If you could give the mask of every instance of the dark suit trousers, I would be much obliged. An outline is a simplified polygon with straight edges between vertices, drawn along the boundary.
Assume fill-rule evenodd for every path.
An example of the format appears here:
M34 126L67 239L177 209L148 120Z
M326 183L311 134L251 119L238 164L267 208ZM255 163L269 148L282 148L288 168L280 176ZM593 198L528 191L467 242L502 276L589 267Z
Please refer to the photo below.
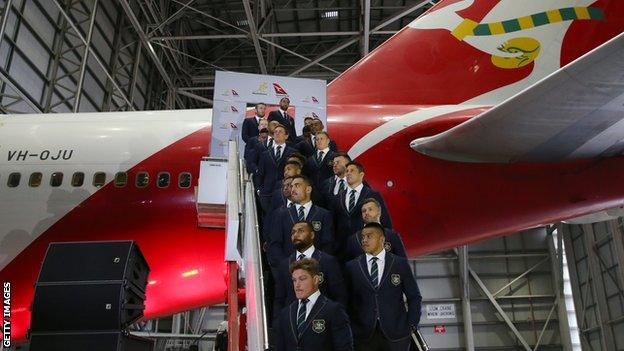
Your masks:
M403 340L393 342L388 340L383 334L378 323L372 336L369 340L355 340L355 350L358 351L409 351L410 345L410 339L409 337Z

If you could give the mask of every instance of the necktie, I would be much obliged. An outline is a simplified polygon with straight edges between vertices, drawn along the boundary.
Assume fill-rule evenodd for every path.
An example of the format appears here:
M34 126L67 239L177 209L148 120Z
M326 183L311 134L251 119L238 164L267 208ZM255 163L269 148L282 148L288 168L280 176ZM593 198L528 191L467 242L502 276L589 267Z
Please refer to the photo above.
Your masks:
M269 138L268 147L269 148L273 148L273 138Z
M301 221L305 220L304 206L300 206L298 210L298 220Z
M371 280L373 287L377 288L378 284L378 266L377 262L378 258L377 257L373 257L372 259L371 257Z
M275 155L275 159L278 160L281 158L281 147L282 149L281 145L278 145L276 149Z
M299 334L300 335L302 334L303 330L304 323L306 318L306 306L309 300L307 299L302 299L299 307L297 321L297 326Z
M340 179L339 184L338 194L342 193L345 189L345 181L344 179Z
M348 209L350 213L354 208L355 206L355 197L356 191L357 190L353 189L350 192L349 203L349 207Z
M299 255L297 260L300 260L306 258L305 254L301 254Z
M323 151L319 151L319 153L317 155L317 163L319 163L320 164L323 158L324 151L323 153Z
M295 205L292 201L289 206L288 204L288 207L289 209L294 207Z

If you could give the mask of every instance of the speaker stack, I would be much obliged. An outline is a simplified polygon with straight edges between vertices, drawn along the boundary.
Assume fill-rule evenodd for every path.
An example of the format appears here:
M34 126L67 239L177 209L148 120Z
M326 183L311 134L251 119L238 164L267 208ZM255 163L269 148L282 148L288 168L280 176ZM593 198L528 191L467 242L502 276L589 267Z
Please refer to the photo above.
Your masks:
M131 336L126 328L141 317L145 308L144 304L149 268L145 259L134 241L116 241L112 242L84 242L50 243L35 288L29 335L31 351L153 351L153 340Z

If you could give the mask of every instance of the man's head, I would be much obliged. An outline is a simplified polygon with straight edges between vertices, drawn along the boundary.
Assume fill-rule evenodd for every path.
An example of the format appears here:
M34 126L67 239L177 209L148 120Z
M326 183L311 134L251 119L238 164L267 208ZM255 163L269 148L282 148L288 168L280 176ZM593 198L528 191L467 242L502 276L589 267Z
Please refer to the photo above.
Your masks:
M256 116L261 117L261 118L265 116L266 106L266 104L262 103L258 103L257 105L256 103L255 110Z
M275 141L278 145L284 144L286 140L288 137L288 132L284 126L280 124L278 124L275 128L273 133L273 137Z
M291 274L293 285L297 299L306 299L317 291L320 284L319 262L312 258L304 258L306 259L299 260L292 263L289 268Z
M287 160L289 161L294 160L300 163L302 167L305 165L306 159L301 153L297 152L290 154Z
M333 162L333 173L337 176L341 178L343 178L346 172L346 166L351 162L351 158L350 157L347 153L343 152L336 152L338 153L334 153Z
M383 227L379 223L375 222L371 222L366 224L363 228L361 233L362 237L361 243L363 251L372 255L376 255L380 253L384 249L385 237L385 232Z
M300 175L294 177L291 186L291 191L292 201L297 204L304 204L310 201L312 190L311 181L305 176Z
M364 223L368 223L375 222L380 223L381 213L381 208L380 204L376 199L372 198L368 198L363 201L361 210L362 218Z
M263 118L261 118L258 123L258 129L259 131L263 129L268 129L268 127L269 123L267 119Z
M310 126L312 123L314 119L313 117L307 116L304 119L304 126Z
M315 134L319 132L323 131L324 127L323 123L320 119L316 118L311 122L312 129L312 133Z
M298 161L294 160L287 160L287 161L284 168L284 177L288 177L300 175L302 171L302 169L301 165Z
M280 103L280 109L286 112L289 107L290 102L289 98L285 97L284 97L280 100L279 105Z
M272 121L271 120L268 124L269 135L272 136L273 136L275 128L281 124L278 121L274 120Z
M302 133L305 139L306 138L310 138L311 132L312 131L311 126L307 125L302 128Z
M292 178L294 177L286 177L283 179L282 188L282 193L285 198L291 200L291 184L293 179Z
M291 240L293 244L294 248L300 252L303 252L309 248L313 245L314 237L314 232L313 227L311 223L307 221L300 221L295 223L291 231Z
M346 180L349 186L354 187L358 186L362 183L364 176L364 166L360 163L356 161L351 161L353 162L348 163L346 167Z
M329 135L325 132L319 132L316 134L315 141L317 150L323 150L329 147L330 139L329 140Z
M268 137L269 132L267 128L264 128L259 130L258 140L261 142L265 141Z

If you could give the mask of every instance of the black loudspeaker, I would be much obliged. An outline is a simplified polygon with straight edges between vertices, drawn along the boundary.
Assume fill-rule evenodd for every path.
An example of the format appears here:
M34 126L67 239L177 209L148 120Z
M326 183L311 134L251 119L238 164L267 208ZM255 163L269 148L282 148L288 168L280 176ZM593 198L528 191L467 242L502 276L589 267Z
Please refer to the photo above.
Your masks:
M104 332L102 333L46 334L32 334L30 340L30 350L59 351L152 351L155 343L151 340L130 335L124 332Z
M36 286L32 308L30 333L34 335L42 333L108 331L118 332L124 329L143 315L145 295L149 270L146 261L135 243L131 241L117 242L89 242L55 243L49 245Z

